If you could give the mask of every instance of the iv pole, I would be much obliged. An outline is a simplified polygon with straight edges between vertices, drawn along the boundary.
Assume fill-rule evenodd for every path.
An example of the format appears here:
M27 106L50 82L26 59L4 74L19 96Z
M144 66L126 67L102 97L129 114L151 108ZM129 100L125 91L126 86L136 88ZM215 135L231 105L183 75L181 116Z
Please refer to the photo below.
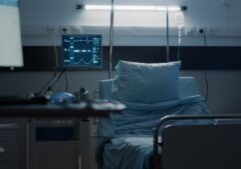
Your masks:
M170 60L170 46L169 31L169 8L167 5L166 14L166 44L167 42L166 47L166 61L169 62Z
M111 0L111 7L110 22L109 37L109 65L108 78L111 79L113 74L113 64L112 66L113 58L113 49L114 33L114 0Z

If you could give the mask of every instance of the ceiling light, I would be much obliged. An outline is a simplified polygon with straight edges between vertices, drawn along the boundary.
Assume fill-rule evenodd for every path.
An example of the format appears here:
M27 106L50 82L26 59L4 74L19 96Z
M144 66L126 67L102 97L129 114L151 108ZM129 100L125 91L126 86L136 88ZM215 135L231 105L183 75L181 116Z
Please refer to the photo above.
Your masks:
M122 11L126 10L135 11L168 11L181 11L186 10L186 7L174 6L135 6L119 5L115 5L114 8L114 10L118 10ZM84 4L83 9L88 10L111 10L111 5L85 5Z

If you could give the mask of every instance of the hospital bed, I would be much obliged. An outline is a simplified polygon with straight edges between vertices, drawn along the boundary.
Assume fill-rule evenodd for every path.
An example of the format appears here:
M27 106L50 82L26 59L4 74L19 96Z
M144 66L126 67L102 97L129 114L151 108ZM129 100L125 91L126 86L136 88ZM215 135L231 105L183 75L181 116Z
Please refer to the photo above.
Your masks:
M214 119L234 119L241 118L239 115L211 115L203 100L199 98L199 91L194 77L179 77L178 84L182 103L170 102L161 105L161 109L174 106L172 110L168 109L168 113L162 115L163 119L159 120L161 116L158 115L150 118L157 118L157 122L152 120L154 126L153 135L148 132L140 132L135 128L141 127L135 124L134 120L125 118L126 114L118 115L114 115L107 119L99 119L98 136L97 161L100 169L150 169L148 168L161 169L230 169L241 168L241 138L240 134L241 125L235 119L232 123L219 121ZM105 99L111 99L111 92L114 79L102 80L99 88L100 98ZM126 133L126 129L121 126L125 120L134 122L133 124L127 127L134 129ZM150 115L155 112L151 106L151 113L145 117L147 122ZM138 117L135 119L139 120L144 117ZM127 108L133 106L127 104ZM121 129L116 127L116 125L122 127ZM140 125L147 125L143 123ZM188 102L186 98L189 98ZM137 105L141 107L142 105Z

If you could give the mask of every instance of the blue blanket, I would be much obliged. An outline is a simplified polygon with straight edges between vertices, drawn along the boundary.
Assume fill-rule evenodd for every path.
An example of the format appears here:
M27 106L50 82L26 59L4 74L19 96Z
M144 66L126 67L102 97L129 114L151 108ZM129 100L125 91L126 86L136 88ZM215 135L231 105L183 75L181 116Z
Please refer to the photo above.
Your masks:
M104 149L103 156L103 169L149 169L149 161L152 153L153 133L156 126L160 120L160 117L173 114L180 115L196 115L209 114L208 109L204 102L204 100L200 95L188 97L178 100L163 102L156 104L125 103L127 106L127 110L120 114L111 115L110 119L114 128L115 134L114 138L110 139L110 143L106 144ZM197 121L187 120L185 121L181 121L171 122L178 125L199 124L208 123L212 123L212 121Z

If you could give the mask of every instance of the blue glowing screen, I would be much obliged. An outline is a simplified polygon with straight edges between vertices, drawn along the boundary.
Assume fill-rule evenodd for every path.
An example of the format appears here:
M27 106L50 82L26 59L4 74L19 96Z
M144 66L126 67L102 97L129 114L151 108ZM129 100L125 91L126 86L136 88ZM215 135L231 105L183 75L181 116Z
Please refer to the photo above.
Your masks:
M0 0L0 5L10 6L17 7L18 5L18 1L20 0Z
M65 68L101 68L102 66L102 39L101 35L63 35L62 38L63 57L62 62L62 66Z

